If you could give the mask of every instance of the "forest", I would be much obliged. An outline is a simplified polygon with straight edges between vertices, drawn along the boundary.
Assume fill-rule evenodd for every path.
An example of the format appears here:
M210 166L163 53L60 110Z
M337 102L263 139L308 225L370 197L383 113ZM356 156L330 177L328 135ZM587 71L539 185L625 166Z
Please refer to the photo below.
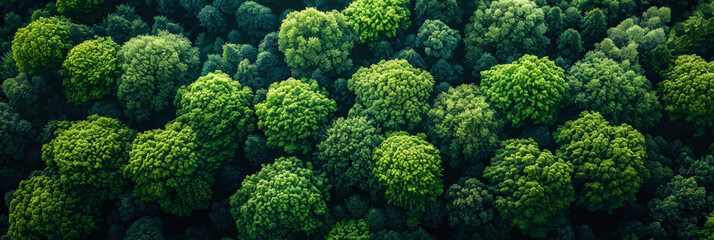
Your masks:
M530 239L714 240L714 0L83 0L0 0L0 197L0 240L108 239L113 240L290 240L294 239L399 240L457 239L474 240Z

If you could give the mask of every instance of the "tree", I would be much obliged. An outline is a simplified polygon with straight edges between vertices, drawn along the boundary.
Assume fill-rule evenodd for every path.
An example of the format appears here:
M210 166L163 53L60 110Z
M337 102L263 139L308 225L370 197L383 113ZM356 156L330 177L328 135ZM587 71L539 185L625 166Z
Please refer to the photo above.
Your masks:
M40 19L33 21L28 25L22 28L18 29L12 42L12 51L17 68L22 72L32 75L38 75L56 72L64 59L68 51L73 47L74 43L71 38L70 31L72 24L67 18L61 17L53 17L47 18L41 17Z
M504 123L496 117L496 113L486 101L486 97L482 95L477 86L464 84L450 89L446 92L439 94L428 113L428 122L427 126L430 138L435 145L439 146L450 166L455 167L459 165L460 159L465 158L468 164L474 164L476 160L489 159L500 143L498 139Z
M655 195L655 198L649 201L648 205L652 221L647 228L649 232L654 234L658 233L662 235L655 237L666 239L698 239L700 230L699 223L703 221L706 213L712 209L712 201L711 197L707 197L707 193L705 189L698 184L694 178L684 178L678 175L665 185L659 187Z
M519 229L525 234L532 237L545 237L548 232L565 224L564 210L568 208L574 199L574 192L571 177L573 170L573 165L553 155L547 150L540 150L536 142L531 139L512 139L504 142L503 148L498 150L495 157L491 159L491 165L484 170L483 177L489 181L494 196L493 205L501 217L515 227Z
M350 22L342 13L335 11L321 12L313 8L308 8L304 10L289 13L281 25L279 35L279 50L285 54L285 61L292 70L293 75L299 77L307 77L317 69L330 76L338 75L352 67L352 61L349 57L357 39L354 23Z
M27 121L22 119L19 114L14 111L9 105L3 102L0 102L0 160L0 167L8 167L14 165L13 163L22 160L26 157L24 150L30 146L32 137L35 134L31 124Z
M461 23L464 11L463 4L460 4L460 0L448 0L444 1L436 0L416 0L414 9L415 11L414 18L417 25L421 24L427 20L438 20L449 25L457 24Z
M581 36L578 31L571 28L566 30L558 37L555 57L558 59L562 59L566 60L567 67L569 67L581 58L585 52L585 50L583 47L583 42Z
M696 128L695 137L700 137L704 135L705 129L714 126L714 99L709 97L714 89L714 63L708 62L696 55L684 55L678 57L666 73L666 79L660 83L659 91L661 92L665 110L668 113L670 120L684 119L685 121L693 123Z
M353 219L343 219L333 225L329 233L325 237L325 239L330 240L352 239L353 240L367 240L372 239L373 236L369 226L364 219L355 220Z
M126 185L126 181L123 177L121 172L128 163L131 143L136 133L118 120L109 118L91 115L85 121L67 122L60 122L54 132L55 138L47 144L42 147L42 158L47 165L47 170L58 174L59 181L71 188L78 187L89 187L96 190L95 194L103 199L114 199L123 189Z
M116 7L116 12L111 14L104 19L101 25L109 36L118 44L122 44L133 37L144 34L148 34L150 29L147 23L141 20L141 19L135 12L134 8L128 5L123 4Z
M179 216L186 216L195 210L207 208L210 203L213 178L206 170L215 167L207 165L205 158L197 152L196 135L192 128L179 122L166 124L165 129L157 129L139 133L134 140L129 155L129 164L123 169L124 176L135 183L134 194L145 201L157 201L162 211Z
M583 21L581 28L582 28L581 34L585 40L585 47L588 48L593 44L597 42L606 37L607 29L607 23L605 18L605 14L598 8L594 9L586 12Z
M461 178L458 182L450 186L446 192L445 199L447 203L446 207L448 212L448 220L449 224L452 229L463 230L473 232L479 232L499 220L495 210L492 206L494 198L493 194L488 190L487 186L475 178Z
M249 44L237 44L229 43L224 45L223 46L222 60L223 62L223 72L224 72L230 75L232 74L236 74L238 67L242 61L247 60L250 62L254 62L257 60L258 50L253 46ZM245 84L245 81L240 83Z
M200 147L200 154L205 157L205 161L212 167L217 169L226 163L233 160L241 144L255 128L255 120L254 111L251 107L253 93L249 87L244 87L238 81L234 81L220 70L199 78L189 86L181 87L177 92L174 104L177 108L177 120L185 123L195 131L197 143Z
M121 67L124 72L119 81L117 96L125 108L125 115L137 121L147 120L153 111L160 111L170 104L179 86L197 78L200 62L197 49L191 46L191 42L185 37L161 31L158 36L141 36L133 38L122 46L118 54L118 58Z
M439 155L439 150L425 140L426 136L422 134L412 136L405 132L393 132L374 151L373 158L374 166L372 171L381 189L385 189L385 194L389 203L403 208L407 210L425 211L424 207L427 202L434 201L443 191L441 159Z
M561 8L557 6L551 8L546 12L545 12L544 19L548 27L548 31L546 35L549 39L554 40L558 38L562 34L566 28L566 24L565 20L566 16L563 12Z
M58 13L66 17L74 19L85 20L93 20L94 17L98 16L98 14L94 13L99 7L104 4L105 0L57 0L56 5Z
M425 53L428 58L439 59L450 59L453 55L454 51L461 40L461 36L458 30L451 29L451 28L439 20L426 20L421 26L418 31L417 38L417 47L424 48Z
M433 76L429 73L413 67L405 60L383 60L367 68L360 68L348 81L348 87L356 96L356 104L350 111L350 116L357 115L365 116L375 121L375 125L386 130L397 130L402 128L411 129L421 122L429 107L427 101L433 89L434 83Z
M466 25L464 41L465 47L468 53L473 58L469 60L469 64L475 64L478 57L486 53L492 54L501 63L514 61L525 54L531 54L539 56L543 56L550 41L545 35L549 28L545 24L543 10L530 0L500 0L491 2L489 6L481 5L473 14L470 23Z
M513 127L520 127L529 123L538 124L553 124L560 110L568 97L570 88L564 77L564 70L557 66L546 57L540 58L530 55L525 55L513 63L494 66L490 70L482 72L481 90L495 108L501 111Z
M557 151L557 156L573 164L574 168L573 183L576 189L576 204L586 207L590 212L601 211L610 213L630 202L635 201L637 192L645 180L649 178L649 173L644 164L646 157L645 139L643 135L626 123L618 126L611 125L598 112L581 112L579 119L567 122L558 128L553 137L560 146Z
M353 118L337 118L328 129L323 140L317 145L316 158L318 164L337 189L349 189L353 187L369 191L376 187L373 174L372 175L373 164L372 160L373 150L385 139L380 133L380 129L373 127L370 121L363 117L357 117Z
M710 213L706 221L706 222L700 231L700 235L702 239L706 240L710 240L714 239L714 212L713 212L711 213Z
M257 39L277 29L278 26L277 17L270 8L264 6L253 1L246 1L235 12L238 30L239 29L252 38Z
M692 177L702 186L709 192L714 191L714 155L705 155L698 158L694 158L690 156L685 157L680 163L680 167L678 170L679 174L685 177Z
M47 239L74 239L86 236L95 228L98 220L96 215L98 209L78 193L64 187L57 178L41 175L32 177L21 182L17 191L13 193L9 208L9 219L10 225L6 237L10 239L28 239L32 240Z
M634 12L636 6L638 5L637 0L617 0L613 1L603 0L572 0L572 5L584 12L590 11L594 9L600 9L607 18L607 22L614 23L616 22L624 16L627 16Z
M295 234L304 233L310 235L318 228L323 226L328 210L326 203L330 198L329 192L330 186L322 173L315 170L310 162L304 162L294 157L287 158L281 157L272 164L263 165L260 171L247 177L243 182L242 186L230 199L231 213L236 222L240 239L295 239Z
M595 45L597 51L602 51L609 57L617 61L621 61L628 60L632 63L639 63L639 53L649 53L651 50L667 41L666 33L669 29L666 25L670 20L670 9L665 7L660 8L652 7L643 14L641 20L638 18L628 18L615 27L608 30L608 36L600 43Z
M76 46L69 51L67 58L62 65L63 68L61 72L64 76L63 83L68 102L78 104L84 104L94 100L98 100L107 95L115 94L117 86L116 80L120 74L119 63L118 65L117 56L120 46L108 37L98 37L92 40L88 40Z
M379 40L384 37L390 38L395 37L398 30L406 30L411 24L409 20L411 14L408 7L410 0L355 0L346 8L341 12L357 25L357 31L359 35L359 42L368 45L372 47Z
M264 131L267 138L268 147L275 148L279 147L289 153L308 153L312 148L311 142L317 139L320 128L329 122L331 115L337 110L335 102L327 97L325 93L321 91L316 81L308 79L300 80L291 78L281 82L271 84L265 101L254 106L258 117L258 128Z
M197 17L200 21L200 25L207 29L210 32L215 33L219 33L224 31L227 27L226 22L224 18L224 13L219 9L212 5L205 5L198 14Z
M595 111L599 113L614 124L627 123L638 129L649 129L659 122L662 116L660 112L661 106L656 94L652 89L651 84L647 78L633 71L628 62L620 63L606 57L604 53L598 52L589 52L585 57L576 63L569 71L567 75L568 83L572 97L570 102L580 110Z
M674 56L682 54L695 54L701 56L705 56L712 51L713 41L712 43L711 33L714 29L714 3L710 2L706 2L696 7L685 21L674 24L671 31L666 45L672 52ZM683 8L672 8L676 10Z
M134 239L143 240L164 240L163 231L163 223L159 217L153 217L145 216L138 219L128 228L124 237L125 240L130 240Z

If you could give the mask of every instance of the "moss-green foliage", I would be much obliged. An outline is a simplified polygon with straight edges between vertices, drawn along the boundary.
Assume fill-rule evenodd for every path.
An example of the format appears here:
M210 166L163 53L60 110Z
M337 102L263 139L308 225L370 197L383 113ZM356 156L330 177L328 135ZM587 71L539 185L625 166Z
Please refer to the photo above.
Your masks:
M439 155L439 150L425 140L426 136L422 134L413 136L405 132L394 132L374 150L373 159L374 163L373 172L381 189L385 189L385 194L389 203L409 210L425 211L424 205L428 202L433 201L444 192L442 180L442 174L441 159Z
M89 15L93 15L92 13L106 1L104 0L57 0L56 5L58 13L69 18L76 19L83 19Z
M250 37L255 39L259 39L271 32L276 30L278 26L277 17L270 8L267 7L253 1L247 1L240 6L235 13L236 17L237 27Z
M97 210L87 204L78 194L63 186L58 179L46 176L36 176L21 182L18 189L13 195L9 208L9 218L10 226L5 237L9 239L26 239L30 240L51 239L77 239L88 235L96 226L98 220L95 215Z
M590 52L570 69L567 75L568 83L572 94L571 103L579 109L598 112L614 124L627 123L638 129L647 129L658 123L662 116L660 112L661 106L656 94L649 81L646 77L633 71L628 63L619 63L607 57L601 52L596 53Z
M489 70L482 72L481 90L495 108L501 111L512 126L518 127L530 124L553 124L560 110L569 96L569 87L564 78L564 70L556 65L546 57L540 58L530 55L525 55L513 63L494 66Z
M470 23L466 25L464 41L465 46L470 55L478 57L485 53L491 53L500 63L514 61L524 54L543 55L550 41L544 34L549 30L545 23L543 10L531 0L500 0L491 2L489 6L483 4L471 16Z
M323 170L337 189L347 189L354 187L365 190L371 190L375 187L374 182L372 156L374 148L378 146L384 139L379 130L373 126L366 118L359 117L345 119L343 118L336 119L326 133L324 140L317 145L316 157Z
M411 129L421 122L429 108L427 101L432 91L435 82L432 75L425 71L415 68L405 60L383 60L378 63L367 68L360 68L348 81L348 87L356 96L356 103L349 115L360 115L365 116L374 121L375 125L388 130Z
M583 20L582 29L581 33L585 41L585 47L591 47L593 43L595 43L606 37L607 31L607 24L606 17L602 10L598 8L584 12L585 16Z
M494 196L483 183L476 178L461 178L458 182L450 186L446 192L445 199L447 203L446 207L448 211L448 222L453 229L477 231L496 221L497 216L492 206Z
M424 48L424 51L427 57L437 59L443 58L444 59L450 59L453 55L454 51L461 40L461 36L458 30L452 29L441 21L439 20L426 20L421 26L418 31L417 38L417 46Z
M27 121L22 119L19 114L14 111L7 103L0 102L0 160L0 166L2 167L11 166L16 161L22 160L26 155L24 151L27 146L31 143L31 139L33 135L32 125Z
M498 150L495 157L491 159L491 166L486 167L483 177L490 182L494 197L493 205L498 211L500 216L527 235L534 237L545 237L548 232L560 226L564 225L566 221L564 212L574 200L574 192L571 179L573 171L573 165L553 155L547 150L540 150L536 142L531 139L512 139L504 142L504 147Z
M200 147L201 155L205 157L209 166L217 168L226 163L233 160L240 145L255 128L255 118L251 103L253 99L253 93L249 87L244 87L237 81L232 80L229 75L216 71L200 78L188 86L183 87L178 90L174 103L177 108L178 121L186 122L196 133L196 139Z
M616 23L620 19L629 14L633 13L635 8L638 4L638 0L573 0L571 4L582 12L586 12L595 9L601 9L606 16L609 23Z
M227 27L224 15L222 11L216 7L212 5L205 5L201 10L197 16L200 22L201 26L206 28L210 33L219 33L224 31Z
M557 152L557 156L573 164L574 168L573 183L576 189L577 204L585 207L590 211L604 211L610 214L615 210L636 199L636 194L644 181L649 178L649 172L643 164L646 158L645 137L629 125L625 124L617 126L612 125L597 112L583 112L577 120L569 121L558 128L553 137L560 146Z
M28 25L22 28L18 29L12 42L12 51L17 68L22 72L32 75L48 74L58 70L67 53L74 45L70 35L70 30L72 23L67 19L63 17L54 17L46 18L42 17L32 22Z
M94 100L98 100L107 95L114 94L117 88L116 80L120 74L120 70L117 60L117 56L120 46L108 37L99 37L92 40L88 40L76 46L70 50L62 66L63 84L68 102L78 104L84 104Z
M207 208L210 203L213 178L207 173L206 169L211 169L212 166L207 166L205 158L198 153L198 146L196 142L196 135L190 127L179 122L166 124L165 129L150 130L138 134L132 144L131 152L129 152L130 162L124 169L125 177L136 183L134 190L135 195L145 201L157 201L161 210L168 213L183 216L190 214L194 210Z
M153 112L162 110L171 103L178 87L195 79L200 72L198 50L191 46L191 42L185 37L161 31L157 36L141 36L133 38L123 45L118 54L118 58L121 67L124 72L119 81L118 90L118 97L125 108L125 115L137 121L147 120Z
M384 37L390 38L396 36L397 30L403 30L408 28L411 23L409 19L411 14L409 8L410 0L355 0L346 8L342 11L346 16L357 25L360 43L364 43L372 46L379 40Z
M231 213L236 222L240 239L294 239L296 234L305 233L309 235L324 225L328 209L326 203L330 198L329 192L330 186L323 174L315 170L310 162L304 162L294 157L287 158L283 157L278 159L272 164L264 165L260 171L247 177L243 182L241 187L230 199Z
M415 11L414 16L416 25L428 20L438 20L449 25L461 23L464 10L463 5L460 0L415 0Z
M696 55L683 55L678 58L666 73L666 80L660 83L660 90L662 94L662 99L665 109L669 116L670 120L683 119L688 122L692 122L697 129L695 136L703 136L706 128L710 128L714 126L714 98L710 97L714 94L714 62L708 62Z
M288 153L301 153L305 154L312 150L312 143L317 139L320 128L329 122L331 115L337 110L335 102L327 97L320 89L316 81L307 79L301 81L292 78L281 82L271 84L265 101L254 106L258 117L258 128L264 131L267 138L268 147L275 148L279 147Z
M47 170L59 174L59 180L69 187L90 187L96 189L95 193L102 198L114 199L126 185L126 181L122 175L122 170L128 163L131 143L136 133L118 120L109 118L92 115L87 120L72 122L60 122L54 132L55 138L42 148L42 159L47 163Z
M482 95L476 85L461 85L455 88L451 88L446 92L439 94L428 114L428 127L430 139L442 150L442 154L448 156L446 159L452 167L458 166L461 158L465 158L468 164L473 164L477 160L489 159L499 144L499 135L504 124L497 117L495 112L486 101L486 97Z
M670 49L675 56L680 54L691 53L703 56L711 52L714 45L713 39L711 36L712 31L714 31L714 2L707 1L707 3L701 4L693 11L685 21L679 22L674 25L671 30L668 41L666 45L668 49ZM668 60L675 60L673 59L665 59Z
M651 50L667 41L666 32L669 28L667 26L671 18L670 13L670 9L665 7L660 8L652 7L642 14L642 18L630 18L626 19L616 26L608 30L608 37L598 44L595 45L597 51L603 51L608 57L618 61L628 60L633 63L639 63L639 53L647 53Z
M685 178L681 176L675 176L670 182L659 187L653 199L647 204L652 222L648 226L647 232L661 239L697 239L700 235L700 223L704 221L706 213L712 209L712 198L707 196L707 191L693 178Z
M285 61L292 70L293 75L299 77L307 77L318 69L323 73L331 76L340 74L352 66L352 61L349 57L357 39L355 25L341 13L336 11L322 12L312 8L301 11L290 12L282 23L279 34L279 50L285 54Z
M714 212L710 213L705 223L699 232L701 239L706 240L714 240Z
M369 240L373 238L372 232L370 231L370 227L364 219L354 220L356 219L343 219L333 225L329 233L325 237L326 240L341 240L345 239L356 240Z

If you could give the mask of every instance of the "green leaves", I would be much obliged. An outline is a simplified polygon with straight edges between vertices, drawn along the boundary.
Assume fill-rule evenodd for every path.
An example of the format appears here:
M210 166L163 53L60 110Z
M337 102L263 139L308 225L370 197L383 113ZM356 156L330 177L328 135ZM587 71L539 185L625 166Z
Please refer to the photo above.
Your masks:
M661 119L660 104L655 92L651 89L651 84L646 77L633 71L627 63L619 63L607 57L602 53L590 52L570 69L567 75L568 84L572 95L571 101L578 109L599 112L602 116L616 124L627 123L638 129L647 129L655 125Z
M63 186L57 178L39 175L21 182L17 191L13 193L13 197L9 207L9 221L10 225L6 237L10 239L27 239L31 240L50 239L75 239L87 236L96 226L98 220L96 215L99 210L89 203L91 199L85 199L79 194Z
M511 62L525 54L531 54L539 56L544 56L546 47L551 41L544 35L548 29L545 23L543 10L531 0L498 0L487 4L483 4L473 14L470 22L465 29L464 43L467 51L474 56L480 56L486 53L491 53L500 62Z
M129 161L129 151L131 146L131 142L136 133L118 120L109 118L92 115L85 121L78 121L70 123L62 123L54 133L56 137L49 143L42 147L42 158L47 164L47 170L59 174L58 180L69 187L91 187L99 197L105 199L114 199L123 189L127 182L120 173Z
M178 87L196 78L200 71L199 64L198 49L191 46L191 42L183 36L162 31L156 36L140 36L133 38L123 45L118 54L118 58L124 72L119 81L117 97L125 108L125 115L137 121L147 120L152 112L161 110L171 103L171 99L175 96L175 92Z
M646 158L645 139L638 131L626 124L614 127L597 112L582 112L579 119L567 122L554 133L554 139L561 146L557 151L557 156L573 164L575 168L573 180L576 188L577 204L586 207L591 211L604 211L610 213L626 204L635 200L635 195L645 180L649 178L649 172L643 164Z
M185 123L196 132L197 142L200 146L201 154L206 157L206 161L211 168L217 168L233 159L240 144L245 141L246 136L255 129L255 118L251 103L253 99L253 93L249 87L244 87L237 81L233 81L227 74L217 71L200 78L190 85L178 89L174 103L177 108L177 120Z
M88 40L72 48L62 66L63 68L61 72L65 77L63 80L63 84L68 101L76 104L84 104L94 100L98 100L107 95L115 94L117 86L116 80L120 74L117 58L117 54L120 48L117 44L108 37L99 37L93 40Z
M243 182L242 186L230 199L231 213L236 222L240 238L247 239L291 239L301 232L309 235L324 224L328 209L326 203L330 197L328 192L330 187L323 174L313 170L312 163L306 163L294 157L287 158L281 157L272 164L264 165L260 171L247 177Z
M402 30L408 28L410 24L409 18L411 14L408 7L410 0L355 0L341 12L357 25L357 31L359 34L359 39L360 43L365 43L372 47L377 41L383 37L395 37L397 30Z
M381 188L385 190L386 197L389 203L410 210L424 211L426 202L434 201L443 191L441 159L439 155L439 150L427 142L424 135L412 136L405 132L396 132L389 135L387 139L378 147L374 150L373 159L374 163L373 172Z
M481 90L493 105L503 113L512 126L519 127L529 124L552 124L556 119L557 115L568 97L570 88L564 79L564 70L557 66L546 57L540 58L530 55L526 55L511 64L505 64L494 66L489 70L481 72L482 77Z
M428 72L415 68L405 60L384 60L367 68L360 68L348 81L348 89L356 94L356 104L350 111L350 116L365 116L374 121L375 125L388 130L412 129L422 120L429 107L427 101L433 89L434 83L433 76Z
M500 143L498 139L504 123L496 117L496 113L486 101L486 97L482 95L477 85L461 85L455 88L450 88L448 92L441 93L428 113L428 123L429 135L434 143L439 146L452 168L458 166L462 157L466 159L468 164L474 164L476 160L489 159Z
M302 81L291 78L278 83L273 83L270 87L265 101L254 106L258 117L258 128L264 131L267 138L267 145L273 148L280 147L288 153L300 152L304 154L309 152L312 148L311 141L316 140L320 127L328 123L331 115L337 110L335 102L321 93L316 81L307 79Z
M357 39L354 23L349 21L342 13L336 11L326 12L321 12L309 7L308 9L289 13L280 28L279 39L279 50L285 54L286 62L291 69L294 76L303 77L308 77L317 69L330 76L337 75L348 69L352 66L352 61L349 57Z
M17 68L22 72L32 75L40 75L49 73L58 70L68 51L73 47L74 43L71 39L70 34L70 29L72 24L67 18L61 17L54 17L46 18L42 17L32 22L25 27L18 29L12 42L12 51Z
M714 99L711 97L714 92L714 63L708 62L696 55L683 55L678 58L666 73L666 80L660 83L660 91L662 94L662 100L665 105L665 109L669 115L671 120L682 119L688 122L692 122L698 131L693 136L698 137L704 136L705 130L714 126Z
M180 122L174 122L166 125L165 129L151 130L138 134L132 145L131 151L129 152L130 162L124 169L124 176L136 183L134 190L135 195L145 201L157 201L161 209L165 212L181 216L185 216L198 209L204 209L208 207L211 196L211 187L214 180L208 169L217 169L213 166L198 152L198 146L196 142L196 135L191 127Z
M574 200L574 193L571 181L571 174L573 170L572 164L552 155L548 150L539 150L536 142L531 139L512 139L504 142L504 147L498 150L495 157L491 159L491 166L486 167L483 177L491 183L491 190L495 197L493 205L498 211L500 216L527 235L534 237L545 237L549 231L566 223L564 212Z
M359 240L368 240L373 238L372 232L370 231L370 227L364 219L355 220L353 219L343 219L333 225L331 230L325 237L326 240L340 240L344 239Z

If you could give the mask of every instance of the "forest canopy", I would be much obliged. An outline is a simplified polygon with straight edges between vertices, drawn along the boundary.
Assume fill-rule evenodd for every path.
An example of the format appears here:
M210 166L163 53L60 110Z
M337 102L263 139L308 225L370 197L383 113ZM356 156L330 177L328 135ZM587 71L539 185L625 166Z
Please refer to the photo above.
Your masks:
M132 240L136 239L201 240L433 239L496 240L515 239L714 240L714 35L714 1L622 0L48 0L0 0L0 197L0 240L83 239Z

